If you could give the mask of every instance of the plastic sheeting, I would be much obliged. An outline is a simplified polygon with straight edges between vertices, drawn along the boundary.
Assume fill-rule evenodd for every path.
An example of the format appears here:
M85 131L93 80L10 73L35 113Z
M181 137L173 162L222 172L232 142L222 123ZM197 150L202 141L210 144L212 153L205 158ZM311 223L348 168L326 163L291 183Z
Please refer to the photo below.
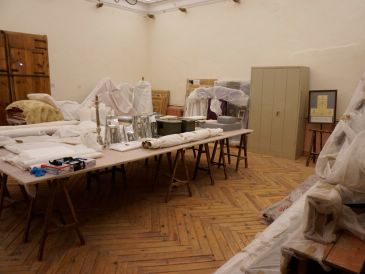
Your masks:
M258 273L262 274L281 273L280 264L281 247L288 251L292 248L300 248L307 250L314 247L312 242L303 236L323 242L333 241L336 237L337 229L346 229L361 239L365 239L365 215L356 215L345 203L365 203L365 166L364 161L365 157L365 78L365 74L356 89L343 118L338 124L328 140L317 160L316 171L321 180L288 209L240 253L233 257L215 273L219 274ZM313 254L320 264L324 253L323 246L318 245ZM305 212L304 213L305 203L307 203Z
M146 81L140 81L134 86L127 83L116 85L112 82L110 78L104 78L98 82L94 89L91 91L81 104L75 101L63 100L65 101L57 101L47 94L40 96L32 97L55 106L61 110L65 120L84 120L85 108L91 109L91 120L95 120L95 113L94 102L96 94L99 97L100 107L101 122L104 123L106 115L111 114L112 110L115 115L136 115L144 113L153 113L151 84Z
M133 101L133 87L129 84L122 84L117 86L112 82L110 78L105 78L98 82L96 86L85 99L81 104L84 107L90 108L94 106L95 95L99 97L99 102L104 104L108 107L114 110L115 115L134 114Z
M144 113L145 113L149 114L153 112L151 84L149 82L145 81L139 81L135 87L134 86L133 95L133 106L137 115Z
M309 200L306 221L307 225L312 231L306 235L319 241L328 242L333 241L333 237L328 239L326 234L319 230L324 230L329 233L335 229L329 225L324 228L319 227L323 224L323 219L334 214L330 209L346 203L365 203L365 73L361 78L352 98L341 120L327 141L318 158L316 166L316 172L321 178L323 182L336 186L336 191L338 198L329 200L332 194L325 199ZM337 218L334 220L336 228L342 228L348 230L361 239L365 239L365 220L363 215L358 215L346 206L342 206Z
M354 191L365 193L365 118L365 73L361 79L347 108L344 115L327 141L318 158L316 166L316 173L326 182L333 184L340 184Z
M322 183L317 187L316 191L307 196L306 204L305 205L304 234L306 238L319 242L328 243L334 242L337 238L339 229L343 229L349 231L357 237L365 241L365 214L357 214L351 210L349 206L344 205L341 195L343 190L340 185L331 185L327 183Z
M208 109L208 99L211 99L211 103L210 110L218 115L221 115L221 104L220 100L226 101L232 104L239 106L247 106L248 104L249 96L240 90L228 88L220 86L213 86L215 87L203 88L197 88L190 94L186 100L186 108L184 116L206 116Z

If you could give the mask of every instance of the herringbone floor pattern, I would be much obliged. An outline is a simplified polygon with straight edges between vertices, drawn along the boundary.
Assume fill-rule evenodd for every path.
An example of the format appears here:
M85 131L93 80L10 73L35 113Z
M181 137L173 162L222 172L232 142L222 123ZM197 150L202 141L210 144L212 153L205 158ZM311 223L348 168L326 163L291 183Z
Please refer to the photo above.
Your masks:
M0 225L0 273L198 273L212 273L228 259L247 245L265 226L260 222L259 213L261 209L282 198L313 172L313 168L304 167L304 159L293 161L249 153L249 168L244 170L242 161L240 170L236 173L233 165L228 168L229 180L224 180L223 171L214 166L215 186L210 185L209 176L203 171L199 171L197 180L192 184L193 197L189 198L184 186L175 190L168 204L164 203L167 179L162 175L158 186L152 193L151 188L154 162L151 158L147 167L141 162L127 165L128 183L127 191L120 182L113 189L109 174L102 175L100 183L93 182L91 191L85 191L85 177L72 178L68 185L87 244L80 247L74 231L65 231L49 236L46 245L44 262L37 261L37 251L42 224L42 218L35 219L32 225L29 244L22 243L26 211L26 204L4 210ZM40 188L40 198L36 208L42 209L46 201L47 193L46 185ZM12 184L9 188L13 197L20 198L19 189ZM193 158L190 151L187 156L191 170L193 166ZM58 203L61 208L65 200L59 198ZM69 217L65 212L65 218Z

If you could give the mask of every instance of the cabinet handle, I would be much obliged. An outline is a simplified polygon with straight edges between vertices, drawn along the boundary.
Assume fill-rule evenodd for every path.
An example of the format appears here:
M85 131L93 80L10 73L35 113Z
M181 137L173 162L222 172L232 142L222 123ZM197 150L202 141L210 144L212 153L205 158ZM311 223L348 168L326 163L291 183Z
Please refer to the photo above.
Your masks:
M279 116L280 115L280 111L276 111L276 116Z

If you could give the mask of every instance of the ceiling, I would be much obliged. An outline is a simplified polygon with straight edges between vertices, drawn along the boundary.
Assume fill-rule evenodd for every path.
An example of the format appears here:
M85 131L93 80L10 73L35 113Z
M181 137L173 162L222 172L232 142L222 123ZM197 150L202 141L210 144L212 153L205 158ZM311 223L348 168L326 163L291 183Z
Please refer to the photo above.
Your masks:
M145 14L158 14L166 12L175 11L180 8L184 8L188 9L197 6L211 4L224 1L233 1L231 0L138 0L138 3L135 5L129 5L126 1L122 0L117 1L113 0L99 0L102 2L107 6L123 9L138 13ZM87 1L96 3L98 0L85 0Z
M138 1L144 3L149 4L153 3L167 1L165 0L140 0Z

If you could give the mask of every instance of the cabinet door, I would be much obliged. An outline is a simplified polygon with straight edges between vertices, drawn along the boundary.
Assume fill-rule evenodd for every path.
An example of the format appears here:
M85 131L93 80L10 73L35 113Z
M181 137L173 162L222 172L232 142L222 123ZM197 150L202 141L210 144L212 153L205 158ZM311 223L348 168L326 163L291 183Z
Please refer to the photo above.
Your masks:
M285 149L283 152L283 156L287 158L294 159L296 158L297 143L298 141L297 137L298 127L298 121L300 113L301 106L300 105L300 68L292 68L288 70L287 81L287 85L285 97L286 97L285 112L285 117L283 131L283 135L285 138Z
M6 60L5 45L5 41L3 33L0 33L0 73L7 73L7 64Z
M30 93L46 93L50 94L50 85L49 78L47 77L33 77L25 76L27 77L19 76L14 76L13 79L14 86L13 87L14 91L13 94L15 98L13 98L14 102L16 100L22 100L27 99L27 94Z
M286 98L287 88L287 74L288 70L285 68L277 68L273 70L274 77L273 88L269 91L273 93L273 100L272 117L270 125L266 125L271 128L270 145L270 154L276 156L282 156L287 136L285 136L283 131L284 123L286 115L285 108L287 102Z
M0 125L5 125L6 123L5 109L7 105L11 102L9 94L9 89L8 76L2 75L0 75Z
M261 121L260 136L259 140L261 149L260 148L260 153L269 154L271 153L271 147L272 125L274 107L275 91L276 69L264 69L263 74L262 94L261 101Z
M263 78L263 74L264 70L260 68L253 68L251 72L251 78L250 99L250 103L249 108L250 114L249 121L249 125L248 127L254 131L248 139L249 144L248 146L249 150L253 152L260 153L261 151L260 140L261 130L261 113L262 109L261 104L262 96Z
M11 70L13 74L21 74L42 75L47 76L49 69L47 52L43 50L29 50L17 48L10 48L11 62Z

